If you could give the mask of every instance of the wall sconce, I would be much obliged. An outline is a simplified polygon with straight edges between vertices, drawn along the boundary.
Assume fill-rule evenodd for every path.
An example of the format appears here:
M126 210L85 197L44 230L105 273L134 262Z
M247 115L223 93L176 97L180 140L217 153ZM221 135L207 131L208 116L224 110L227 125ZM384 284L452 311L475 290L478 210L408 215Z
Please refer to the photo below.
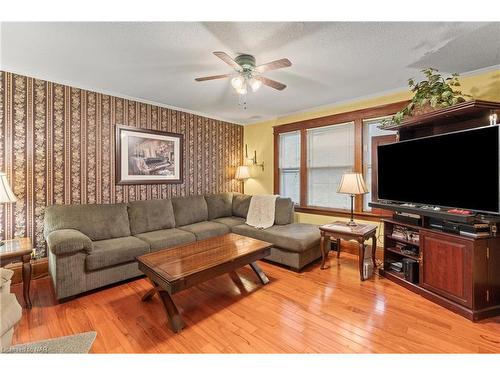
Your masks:
M253 166L258 166L262 168L262 171L264 171L264 164L263 162L259 164L257 161L256 150L254 150L254 154L253 158L249 158L248 155L247 145L245 143L245 159L248 159L246 160L251 161Z

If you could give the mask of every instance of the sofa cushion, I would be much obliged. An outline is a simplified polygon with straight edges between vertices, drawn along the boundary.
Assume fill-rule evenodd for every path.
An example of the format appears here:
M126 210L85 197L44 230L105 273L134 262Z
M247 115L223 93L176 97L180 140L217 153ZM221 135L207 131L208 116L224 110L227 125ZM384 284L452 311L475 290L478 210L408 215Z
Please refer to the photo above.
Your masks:
M130 236L130 232L129 221L126 204L120 203L118 204L100 204L78 205L54 205L46 208L45 213L44 235L47 239L48 234L55 230L62 229L75 229L81 232L94 241L122 237Z
M227 217L223 217L212 220L214 222L220 223L225 225L231 228L237 225L243 224L245 223L245 219L240 217L234 216L229 216Z
M239 217L246 218L247 216L251 198L251 196L249 195L242 194L238 193L234 193L233 197L232 206L232 212L233 216L237 216Z
M149 232L164 229L175 228L175 221L172 203L170 199L156 199L154 200L148 200L131 202L128 206L128 211L130 223L130 230L132 235L139 233Z
M133 236L103 240L93 242L93 250L86 258L86 268L90 271L101 269L107 267L134 261L136 257L149 252L150 248L149 244Z
M187 231L195 235L197 240L202 240L208 238L222 235L230 233L229 227L223 224L215 222L204 221L197 223L180 227L180 229Z
M197 196L193 196L173 198L172 202L175 218L176 226L178 227L208 220L208 210L206 201L204 196L199 195Z
M320 233L316 225L301 223L292 223L294 224L282 225L275 225L269 228L263 230L252 227L246 224L239 225L232 228L232 232L264 241L272 243L276 247L296 252L301 252L319 244L320 238Z
M136 237L146 242L150 245L151 251L156 251L196 241L196 236L192 233L182 230L175 228L160 230L144 233L137 234Z
M233 193L226 192L222 193L207 195L205 195L205 199L207 203L208 211L208 220L212 220L217 218L231 216L232 214L232 205Z
M284 225L293 223L294 219L294 206L293 202L290 198L278 197L275 204L275 225Z

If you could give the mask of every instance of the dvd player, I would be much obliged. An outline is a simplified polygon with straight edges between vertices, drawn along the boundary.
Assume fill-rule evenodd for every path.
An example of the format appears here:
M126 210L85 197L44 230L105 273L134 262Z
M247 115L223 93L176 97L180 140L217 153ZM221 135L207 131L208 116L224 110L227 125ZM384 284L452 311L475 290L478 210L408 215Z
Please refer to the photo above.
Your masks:
M442 220L431 218L428 223L430 228L446 232L451 233L477 238L488 237L492 235L492 229L490 223L459 223L446 220Z

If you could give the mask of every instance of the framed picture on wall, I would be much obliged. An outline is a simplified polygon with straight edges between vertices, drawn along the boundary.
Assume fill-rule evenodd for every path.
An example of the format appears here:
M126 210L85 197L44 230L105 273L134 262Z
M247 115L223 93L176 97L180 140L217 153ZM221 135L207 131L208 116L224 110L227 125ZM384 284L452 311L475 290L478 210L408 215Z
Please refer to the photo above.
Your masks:
M139 184L182 183L183 179L183 135L181 134L144 129L121 125L116 125L116 182L118 185Z

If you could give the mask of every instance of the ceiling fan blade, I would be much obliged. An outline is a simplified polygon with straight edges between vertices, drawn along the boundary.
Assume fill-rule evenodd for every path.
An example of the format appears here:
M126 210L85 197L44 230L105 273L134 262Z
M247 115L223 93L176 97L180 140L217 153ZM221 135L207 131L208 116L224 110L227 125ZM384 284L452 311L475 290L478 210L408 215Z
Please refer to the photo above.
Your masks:
M262 82L263 84L280 91L286 88L287 86L284 84L265 77L257 76L259 77L253 77L256 79Z
M231 75L233 74L224 74L220 75L208 76L195 78L195 81L199 81L197 82L211 80L220 79L233 76Z
M213 54L218 57L236 70L239 71L243 70L242 69L242 67L232 59L229 55L224 52L218 51L214 51Z
M261 73L272 70L279 69L287 67L289 67L293 64L287 58L283 58L283 59L276 60L265 64L260 65L255 68L255 71Z

